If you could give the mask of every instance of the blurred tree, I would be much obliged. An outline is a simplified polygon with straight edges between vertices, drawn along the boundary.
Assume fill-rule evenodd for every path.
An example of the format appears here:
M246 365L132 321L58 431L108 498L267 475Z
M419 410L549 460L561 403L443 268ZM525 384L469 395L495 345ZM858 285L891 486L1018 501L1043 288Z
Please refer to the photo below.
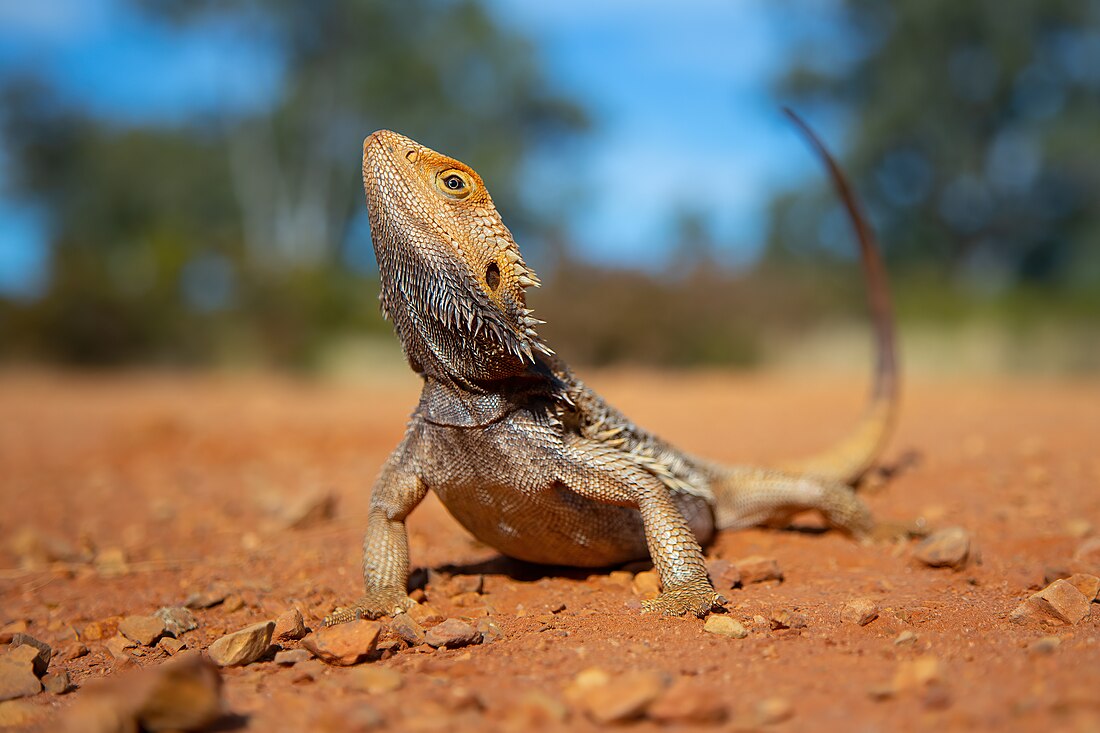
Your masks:
M132 1L131 10L179 27L223 17L240 21L273 39L284 81L272 107L250 116L202 116L183 124L120 126L98 118L62 98L44 79L13 78L0 91L0 117L13 170L9 178L16 193L47 208L54 262L49 291L39 303L0 303L0 352L30 351L71 362L102 363L143 359L202 361L243 349L282 363L308 361L316 345L336 331L383 328L373 300L378 285L362 278L362 193L359 181L359 143L370 130L388 126L462 158L476 160L511 222L531 225L533 216L514 194L524 155L534 144L581 131L586 119L578 106L549 92L527 42L496 27L479 3L471 0L260 2L256 0L169 0L148 4Z
M916 0L882 3L871 0L844 0L840 4L841 30L826 29L811 39L779 84L780 93L810 117L843 121L847 135L845 162L867 204L887 253L899 272L922 274L942 284L946 278L979 291L995 292L1017 283L1073 289L1100 288L1100 108L1100 4L1074 0L1019 0L1015 2ZM847 222L831 193L819 184L778 198L773 207L769 259L784 259L798 248L797 262L809 248L826 260L852 253Z

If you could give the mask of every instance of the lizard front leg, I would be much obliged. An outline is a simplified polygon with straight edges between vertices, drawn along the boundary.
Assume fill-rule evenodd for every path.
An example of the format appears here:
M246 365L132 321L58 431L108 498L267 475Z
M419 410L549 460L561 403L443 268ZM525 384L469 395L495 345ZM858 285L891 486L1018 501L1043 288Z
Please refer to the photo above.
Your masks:
M364 573L365 595L349 607L339 608L324 619L323 625L328 626L361 618L376 618L406 610L414 603L407 595L406 591L409 568L408 543L405 518L425 497L427 487L416 471L414 454L409 445L413 439L408 437L391 455L373 487L364 542Z
M564 472L563 481L575 492L589 498L613 504L636 506L641 513L648 549L662 583L663 591L656 599L643 601L643 611L676 615L693 614L701 617L726 600L716 593L707 575L701 547L683 515L673 501L668 486L642 467L628 453L592 440L578 438L567 442L564 447L568 469ZM623 533L631 530L624 526Z

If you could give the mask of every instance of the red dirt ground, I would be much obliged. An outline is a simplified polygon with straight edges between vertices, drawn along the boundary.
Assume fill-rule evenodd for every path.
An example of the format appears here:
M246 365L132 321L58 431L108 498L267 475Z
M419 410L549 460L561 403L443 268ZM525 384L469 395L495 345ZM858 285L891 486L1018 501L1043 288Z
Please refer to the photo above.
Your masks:
M924 517L932 528L960 524L972 533L981 561L960 570L926 568L912 557L913 543L861 545L834 532L754 530L722 533L707 555L732 560L759 554L777 559L786 579L749 585L729 593L729 612L751 631L741 641L704 633L702 620L640 616L632 589L601 572L533 567L505 560L464 532L432 496L409 518L413 567L485 574L483 603L505 633L501 641L453 651L407 649L375 663L401 673L399 690L374 694L357 691L353 668L324 668L311 679L268 661L223 671L228 705L245 731L339 729L325 713L367 704L391 730L486 730L539 728L517 701L535 691L563 709L563 729L592 727L562 692L580 671L598 666L612 675L646 668L685 677L682 688L720 699L730 712L728 722L698 729L741 729L759 726L761 700L790 715L765 727L776 730L1100 730L1100 605L1076 626L1049 627L1009 623L1009 612L1050 577L1082 569L1073 554L1100 530L1100 381L972 380L908 384L899 428L884 461L901 469L865 494L876 515L893 521ZM202 648L224 633L298 607L313 628L328 611L360 593L360 544L371 482L415 402L419 385L412 375L384 376L369 384L306 384L269 377L132 375L88 377L12 373L0 379L0 626L18 627L62 650L82 639L90 654L52 667L68 669L78 687L121 666L104 647L121 618L181 603L189 594L219 585L243 600L196 612L201 626L183 637L191 648ZM854 421L864 397L862 380L602 371L585 379L634 419L690 451L729 462L765 461L800 454L828 443ZM279 512L296 497L329 490L338 498L334 518L289 530ZM900 666L926 655L939 660L940 683L882 696ZM84 692L28 698L44 730ZM871 598L880 608L880 618L863 627L841 621L840 607L852 598ZM428 598L448 616L472 616L486 611L457 606L431 586ZM780 610L802 614L806 628L772 630L767 620ZM36 565L35 548L52 544L76 558ZM143 667L164 659L157 649L133 659ZM1052 651L1033 646L1049 635L1062 640ZM663 729L650 719L626 724L637 730ZM917 634L912 644L893 643L905 630ZM126 560L123 566L104 564L118 549Z

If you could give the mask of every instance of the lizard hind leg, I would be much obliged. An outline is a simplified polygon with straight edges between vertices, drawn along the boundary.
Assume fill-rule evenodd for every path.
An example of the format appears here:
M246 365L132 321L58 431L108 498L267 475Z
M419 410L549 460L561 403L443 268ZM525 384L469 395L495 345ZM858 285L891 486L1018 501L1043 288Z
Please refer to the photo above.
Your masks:
M730 467L723 469L714 486L716 501L716 520L720 529L738 529L759 526L785 526L794 515L806 510L815 510L821 513L829 525L862 539L871 535L875 528L875 522L869 510L851 487L833 480L755 467Z

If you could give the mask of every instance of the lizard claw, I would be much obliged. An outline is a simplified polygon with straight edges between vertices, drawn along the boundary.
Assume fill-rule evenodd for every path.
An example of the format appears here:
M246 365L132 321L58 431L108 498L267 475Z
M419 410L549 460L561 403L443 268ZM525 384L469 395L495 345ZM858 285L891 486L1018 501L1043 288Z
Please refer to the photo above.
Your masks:
M698 617L702 617L726 603L726 599L717 593L708 583L701 582L664 591L654 599L642 601L642 612L676 616L682 616L690 613Z
M368 593L351 606L347 607L337 607L334 612L323 619L322 626L326 627L349 622L359 619L375 619L384 616L391 616L410 608L417 603L401 591L376 591Z

